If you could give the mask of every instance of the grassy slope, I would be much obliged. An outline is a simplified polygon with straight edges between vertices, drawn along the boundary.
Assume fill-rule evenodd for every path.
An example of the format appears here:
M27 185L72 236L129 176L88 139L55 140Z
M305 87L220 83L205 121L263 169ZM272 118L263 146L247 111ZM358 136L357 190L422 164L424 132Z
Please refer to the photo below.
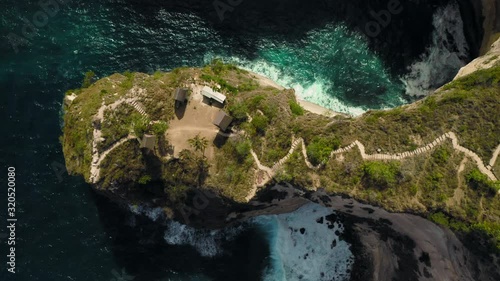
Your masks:
M145 159L138 153L124 153L120 148L110 153L102 168L103 182L131 183L147 176L159 177L151 174L151 166L161 171L167 197L182 198L182 191L201 180L203 187L217 189L223 196L242 202L251 188L256 168L248 151L251 144L263 164L270 166L289 151L291 134L305 139L309 155L320 160L339 144L345 146L357 139L366 145L366 153L374 153L380 148L386 154L407 151L426 144L446 132L453 131L458 135L460 144L472 150L487 162L500 139L500 67L478 72L446 86L442 91L414 104L386 111L373 111L353 120L339 117L333 119L304 112L297 108L293 91L259 86L253 79L252 74L234 67L216 62L202 69L181 68L168 73L156 73L152 76L140 75L141 79L130 80L130 75L115 75L110 78L124 85L122 94L135 84L147 89L148 98L142 101L153 120L160 119L167 121L171 118L173 105L172 94L174 88L194 82L192 77L199 77L203 82L220 85L229 100L224 109L236 118L235 127L246 131L247 136L228 140L216 153L216 160L208 166L209 174L206 178L198 155L187 154L180 160L160 163ZM465 163L465 170L458 176L456 171L464 156L453 151L449 143L427 154L395 163L379 162L369 163L362 161L358 152L350 152L342 159L328 159L324 168L314 173L304 163L302 153L294 153L277 177L304 187L321 186L332 192L343 193L394 211L407 211L433 215L432 219L456 229L471 231L481 229L500 238L500 198L468 186L464 177L474 169L470 160ZM108 103L118 97L101 92L114 93L108 80L103 79L86 89L81 90L78 97L67 110L64 134L62 139L68 170L73 173L82 174L87 178L90 160L91 115L96 112L102 98ZM115 177L117 166L112 163L127 163L128 160L135 165L120 165L127 177ZM453 216L455 220L442 220L439 212ZM498 160L493 170L498 174L500 163ZM248 121L247 114L254 120ZM186 170L199 172L185 173ZM131 141L128 146L137 144Z

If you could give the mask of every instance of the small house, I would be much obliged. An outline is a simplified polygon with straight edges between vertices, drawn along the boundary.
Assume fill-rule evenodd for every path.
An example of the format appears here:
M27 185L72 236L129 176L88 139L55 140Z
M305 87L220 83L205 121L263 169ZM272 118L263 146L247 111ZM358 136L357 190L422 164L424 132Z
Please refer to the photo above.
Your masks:
M214 100L220 103L220 104L224 104L226 97L226 96L220 93L215 91L211 88L206 86L204 86L201 92L203 96L207 98L211 101Z
M154 148L156 144L156 137L155 135L145 134L144 135L141 142L140 143L140 148L144 148L150 151L154 150Z
M226 131L229 126L233 120L233 118L228 115L223 111L222 110L218 112L213 122L213 124L219 127L222 131Z
M185 104L187 97L188 89L184 88L177 88L175 91L174 95L175 103L175 107L178 108Z

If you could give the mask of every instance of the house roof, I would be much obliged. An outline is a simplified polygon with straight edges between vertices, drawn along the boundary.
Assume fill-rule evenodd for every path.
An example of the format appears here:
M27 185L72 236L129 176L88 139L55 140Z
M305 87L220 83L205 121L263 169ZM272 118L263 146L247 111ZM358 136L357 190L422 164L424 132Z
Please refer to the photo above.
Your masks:
M223 111L222 110L218 112L213 122L214 125L218 126L221 130L225 131L229 125L230 125L233 120L233 118L228 115Z
M186 100L188 89L184 88L177 88L175 91L175 100L178 101L184 102Z
M201 92L202 94L202 95L215 100L222 104L223 104L226 98L226 96L220 93L215 91L211 88L207 86L204 86Z
M154 135L144 134L144 135L141 142L141 148L146 148L150 150L153 150L155 146L156 142L156 136Z

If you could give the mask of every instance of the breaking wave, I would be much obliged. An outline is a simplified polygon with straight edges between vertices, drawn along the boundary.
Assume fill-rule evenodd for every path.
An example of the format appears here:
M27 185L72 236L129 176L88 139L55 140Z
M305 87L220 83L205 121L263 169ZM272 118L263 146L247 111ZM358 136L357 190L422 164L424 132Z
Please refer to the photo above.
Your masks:
M335 111L355 115L359 115L370 109L381 108L391 108L405 103L401 95L404 91L403 85L397 77L392 77L380 57L370 50L364 38L341 24L330 24L322 28L312 30L306 34L306 38L299 41L289 41L278 38L261 38L255 58L248 59L235 55L226 55L218 53L206 53L204 60L208 64L213 58L220 57L225 61L233 63L243 68L265 76L285 87L294 89L298 98L303 99Z
M420 60L411 65L409 74L403 77L406 88L406 93L412 96L419 97L424 96L448 82L453 78L461 67L464 66L468 55L469 49L464 33L463 26L463 22L460 13L458 4L455 2L437 10L433 17L433 22L434 30L432 34L432 45L428 47L426 52L421 56Z
M201 256L206 257L214 257L223 254L223 244L234 239L244 230L244 226L234 227L230 227L219 230L214 230L196 229L174 221L168 221L167 223L168 229L165 231L164 238L167 243L171 245L189 245L196 249Z

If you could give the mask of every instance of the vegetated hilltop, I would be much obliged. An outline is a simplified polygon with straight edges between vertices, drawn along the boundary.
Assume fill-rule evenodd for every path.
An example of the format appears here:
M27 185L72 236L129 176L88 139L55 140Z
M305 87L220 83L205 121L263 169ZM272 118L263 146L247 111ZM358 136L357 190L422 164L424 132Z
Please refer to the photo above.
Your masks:
M434 221L471 236L486 235L500 248L500 200L499 191L500 161L493 156L500 146L500 64L485 70L480 70L450 83L438 92L413 104L389 110L370 111L356 119L343 116L328 117L307 112L299 105L292 90L275 88L254 74L220 62L216 61L203 68L179 68L167 73L157 72L152 75L136 73L115 74L91 84L91 72L81 89L68 91L65 103L64 129L61 141L69 173L82 175L100 191L118 194L133 204L146 200L163 207L175 209L182 205L193 188L214 191L229 204L246 202L260 189L272 182L286 182L310 190L323 188L332 193L348 195L392 211L417 213L429 216ZM171 127L192 115L218 110L196 98L204 84L226 94L227 99L222 109L234 118L230 132L218 134L215 126L198 125L186 131ZM188 88L191 96L186 109L176 110L174 106L174 90L179 87ZM141 149L139 141L145 133L157 136L154 150ZM183 135L187 144L181 152L172 153L181 143ZM192 122L201 124L206 121L201 118ZM209 122L214 115L207 115Z

